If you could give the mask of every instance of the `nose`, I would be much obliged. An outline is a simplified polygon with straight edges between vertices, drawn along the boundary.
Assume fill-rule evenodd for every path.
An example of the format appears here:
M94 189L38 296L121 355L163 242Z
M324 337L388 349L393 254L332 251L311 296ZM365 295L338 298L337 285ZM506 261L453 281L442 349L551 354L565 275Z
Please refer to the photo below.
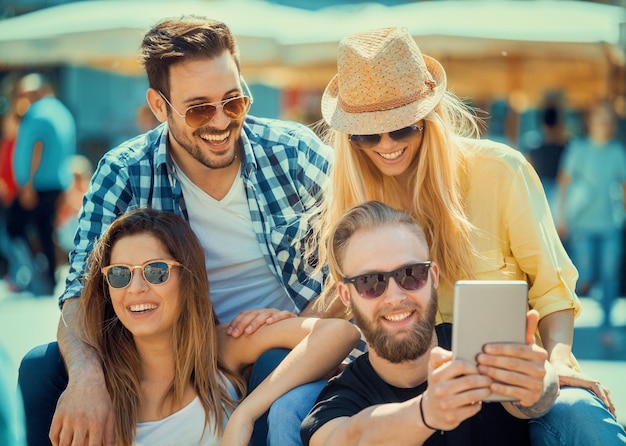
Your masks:
M225 129L230 123L232 119L225 114L224 111L223 104L216 105L216 110L214 114L208 124L209 124L213 127L221 129Z
M130 283L128 287L128 291L135 292L141 292L148 288L148 284L143 276L143 272L141 267L137 266L133 268L133 272Z
M388 282L386 291L383 296L384 302L390 304L405 300L407 296L405 291L396 282L395 278L391 277Z
M389 148L393 147L395 145L395 141L390 137L388 133L383 133L382 135L381 133L381 138L378 144L378 147L382 149Z

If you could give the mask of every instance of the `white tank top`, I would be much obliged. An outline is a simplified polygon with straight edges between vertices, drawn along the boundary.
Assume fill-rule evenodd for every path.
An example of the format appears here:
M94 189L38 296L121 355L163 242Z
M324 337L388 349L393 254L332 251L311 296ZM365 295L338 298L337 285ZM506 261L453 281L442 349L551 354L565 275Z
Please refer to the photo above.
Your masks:
M197 445L204 446L219 446L221 438L214 434L212 424L205 425L205 414L204 409L197 396L186 406L162 420L138 423L136 436L132 445L137 446L167 446L176 445L193 446ZM238 397L232 384L228 379L224 379L229 394L235 401ZM223 422L225 429L227 419Z
M243 182L241 175L237 175L227 195L221 200L216 200L198 187L185 176L180 169L176 168L187 209L191 226L203 246L205 253L207 274L209 279L211 299L220 322L230 322L240 311L261 308L275 308L297 312L295 305L270 269L259 247L259 243L253 228Z

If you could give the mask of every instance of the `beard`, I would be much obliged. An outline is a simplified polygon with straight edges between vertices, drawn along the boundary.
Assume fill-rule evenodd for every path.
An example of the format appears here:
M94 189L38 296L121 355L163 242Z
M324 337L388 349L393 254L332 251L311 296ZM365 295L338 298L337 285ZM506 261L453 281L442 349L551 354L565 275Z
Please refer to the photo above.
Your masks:
M175 123L173 119L168 119L168 124L170 135L182 149L188 153L196 160L206 167L213 169L219 169L228 167L234 163L237 157L237 150L238 144L229 145L229 147L219 154L213 154L195 143L182 128ZM231 132L229 137L235 141L239 139L241 130L241 121L231 121L231 123L227 128ZM216 130L206 127L193 129L193 136L199 138L201 134L216 132Z
M356 324L362 331L370 347L382 358L395 364L416 359L423 355L430 349L435 323L438 301L436 289L431 284L431 297L424 311L419 317L418 321L405 336L398 339L398 334L390 331L382 326L379 321L381 315L375 315L373 320L368 320L365 316L352 301L352 312ZM410 311L420 311L413 305L404 309ZM403 308L398 308L393 311L402 310Z

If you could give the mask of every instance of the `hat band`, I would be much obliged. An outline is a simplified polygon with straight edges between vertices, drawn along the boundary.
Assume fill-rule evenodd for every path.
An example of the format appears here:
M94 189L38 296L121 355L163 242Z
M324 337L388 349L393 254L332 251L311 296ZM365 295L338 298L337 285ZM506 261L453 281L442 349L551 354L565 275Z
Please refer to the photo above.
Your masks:
M358 113L379 111L401 107L418 100L424 97L432 92L436 86L436 82L431 79L425 81L425 86L418 92L412 95L387 101L370 104L358 105L351 105L346 103L342 98L340 94L338 94L338 102L342 110L348 113Z

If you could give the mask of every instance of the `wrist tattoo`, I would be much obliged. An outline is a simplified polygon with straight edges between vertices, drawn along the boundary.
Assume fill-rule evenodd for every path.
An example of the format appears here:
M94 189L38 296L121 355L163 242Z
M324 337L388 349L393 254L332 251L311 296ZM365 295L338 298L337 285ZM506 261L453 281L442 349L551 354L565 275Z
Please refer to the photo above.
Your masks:
M557 381L552 383L550 383L537 402L530 406L524 406L517 402L513 402L512 405L525 416L529 418L537 418L542 416L550 410L558 394L559 387Z

